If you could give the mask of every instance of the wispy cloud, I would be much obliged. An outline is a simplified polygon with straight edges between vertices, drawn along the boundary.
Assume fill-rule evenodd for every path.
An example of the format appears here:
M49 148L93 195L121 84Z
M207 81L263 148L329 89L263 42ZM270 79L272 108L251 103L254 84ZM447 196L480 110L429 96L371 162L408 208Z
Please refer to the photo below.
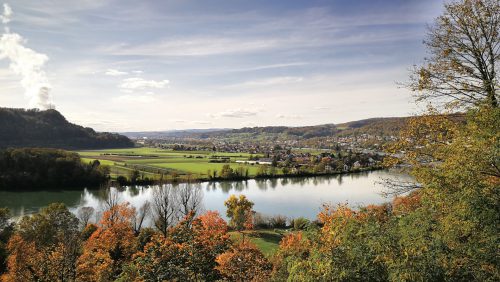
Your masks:
M138 90L153 89L160 89L164 88L169 84L169 80L158 80L160 81L152 80L148 80L138 77L133 77L131 78L127 78L122 80L121 84L119 84L119 88L124 91L127 92Z
M129 74L127 73L129 72L121 71L120 71L116 69L107 69L104 73L105 75L112 76L121 76Z
M222 37L212 37L200 36L198 37L189 37L177 39L166 40L143 44L138 44L134 45L125 43L102 47L99 50L105 53L113 55L155 56L200 56L215 55L231 53L235 53L252 52L266 50L279 46L281 44L275 39L271 39L259 38L253 39Z

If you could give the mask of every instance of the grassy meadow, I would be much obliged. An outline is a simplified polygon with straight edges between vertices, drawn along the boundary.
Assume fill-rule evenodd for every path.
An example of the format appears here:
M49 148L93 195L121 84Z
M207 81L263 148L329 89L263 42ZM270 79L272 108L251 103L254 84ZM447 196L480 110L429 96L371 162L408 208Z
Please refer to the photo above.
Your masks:
M258 170L258 165L240 164L236 163L237 160L247 160L251 155L247 153L226 153L206 151L176 151L156 148L143 147L139 148L113 149L77 151L84 162L89 162L95 160L99 160L101 164L110 166L111 170L111 176L115 178L120 175L127 176L134 170L137 170L146 177L154 179L159 179L163 173L164 180L170 177L179 177L208 178L208 171L219 173L224 165L229 164L234 170L242 166L244 170L248 169L249 176L255 176ZM208 162L214 157L225 157L229 158L229 163L218 163Z

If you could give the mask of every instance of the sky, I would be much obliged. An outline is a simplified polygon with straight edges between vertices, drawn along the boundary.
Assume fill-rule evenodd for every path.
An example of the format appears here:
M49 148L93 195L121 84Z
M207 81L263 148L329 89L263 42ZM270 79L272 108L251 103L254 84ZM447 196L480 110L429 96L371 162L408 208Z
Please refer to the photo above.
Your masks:
M95 0L39 0L35 1L11 0L2 6L0 48L0 107L31 108L56 108L70 121L102 131L149 131L196 128L233 128L276 125L297 126L344 122L374 117L404 116L413 114L418 110L409 91L398 86L397 82L406 82L412 65L421 63L426 54L422 43L428 26L442 11L443 2L436 0L330 0L326 1L304 0L271 1L267 0L169 0L159 1Z

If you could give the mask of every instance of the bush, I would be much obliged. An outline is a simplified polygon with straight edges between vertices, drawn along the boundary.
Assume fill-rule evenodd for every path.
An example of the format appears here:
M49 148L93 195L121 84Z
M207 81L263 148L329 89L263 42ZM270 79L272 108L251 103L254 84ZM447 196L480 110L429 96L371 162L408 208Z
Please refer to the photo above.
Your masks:
M285 216L281 215L275 215L269 219L269 223L270 227L275 228L286 228L287 224L287 219Z
M122 186L126 185L128 182L127 178L124 176L121 175L116 178L118 179L116 179L119 185Z
M254 227L259 229L264 228L269 228L269 220L270 220L268 216L264 215L261 213L255 213L253 217L253 219Z
M300 217L293 220L293 228L296 230L305 230L309 226L310 222L309 220L303 217Z

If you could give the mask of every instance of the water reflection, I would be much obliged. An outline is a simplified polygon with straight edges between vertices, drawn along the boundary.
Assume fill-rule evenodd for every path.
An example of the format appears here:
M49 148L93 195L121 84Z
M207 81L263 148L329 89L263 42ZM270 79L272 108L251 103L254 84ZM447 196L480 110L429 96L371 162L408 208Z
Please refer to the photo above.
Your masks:
M207 182L195 184L184 184L174 185L171 189L178 189L183 185L189 185L203 191L203 205L206 210L218 210L223 216L225 212L224 201L232 194L244 194L255 203L254 209L261 213L270 215L281 214L291 217L304 216L314 220L323 202L332 204L347 203L355 208L360 205L375 204L389 201L380 194L385 188L378 182L383 178L396 178L399 174L387 171L377 171L356 174L300 178L288 178L262 179L243 181ZM88 206L100 211L105 196L102 192L93 190L83 190L85 191L31 192L0 192L0 207L4 206L10 208L14 215L18 216L35 212L52 202L62 202L75 212L81 207ZM120 201L126 201L138 209L144 202L153 200L153 188L161 190L165 187L135 186L112 189L119 194Z

